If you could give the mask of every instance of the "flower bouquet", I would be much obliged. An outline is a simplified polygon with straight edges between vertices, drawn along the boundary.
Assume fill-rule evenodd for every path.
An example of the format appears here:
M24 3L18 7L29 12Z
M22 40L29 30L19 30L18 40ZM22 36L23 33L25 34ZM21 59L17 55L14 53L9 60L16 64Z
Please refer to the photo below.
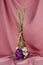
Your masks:
M16 52L15 53L16 59L20 60L21 59L25 59L29 56L31 55L30 51L27 50L23 36L23 27L24 15L24 9L22 9L22 17L20 14L20 9L18 12L19 21L20 27L20 32L17 43L18 45L16 48Z

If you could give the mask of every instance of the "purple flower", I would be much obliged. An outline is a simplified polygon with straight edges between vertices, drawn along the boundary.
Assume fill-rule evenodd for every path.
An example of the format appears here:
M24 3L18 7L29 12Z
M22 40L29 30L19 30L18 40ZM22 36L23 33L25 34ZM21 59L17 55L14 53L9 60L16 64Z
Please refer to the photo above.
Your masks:
M16 56L18 60L25 58L24 57L24 56L21 49L19 47L16 51Z

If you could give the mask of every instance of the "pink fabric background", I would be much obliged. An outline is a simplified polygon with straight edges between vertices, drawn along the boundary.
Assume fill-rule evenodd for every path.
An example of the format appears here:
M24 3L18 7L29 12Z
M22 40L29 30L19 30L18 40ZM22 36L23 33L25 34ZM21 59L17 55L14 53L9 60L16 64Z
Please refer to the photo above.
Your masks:
M0 58L0 65L43 65L43 57L37 56L36 57L32 57L22 61L15 61L7 57Z
M34 65L43 65L43 57L38 57L40 56L43 56L43 0L21 0L23 1L19 0L0 0L0 57L10 56L13 52L14 54L15 49L17 45L16 43L19 33L19 25L18 14L17 15L18 11L19 8L21 12L22 8L26 9L25 10L24 22L24 26L23 30L25 30L23 32L26 45L29 50L29 47L33 55L40 55L37 57L35 56L36 57L32 57L25 60L27 61L23 60L25 61L21 61L24 63L19 64L19 62L17 62L18 64L16 65L26 65L24 64L29 65L27 64L32 65L34 62ZM14 65L14 64L13 60L7 57L5 58L3 59L4 58L0 58L0 63L1 62L0 65L9 65ZM3 62L3 60L5 60L5 64ZM9 61L6 60L7 58L8 60ZM38 59L37 61L35 60ZM2 60L2 63L1 61ZM10 63L12 64L9 64Z

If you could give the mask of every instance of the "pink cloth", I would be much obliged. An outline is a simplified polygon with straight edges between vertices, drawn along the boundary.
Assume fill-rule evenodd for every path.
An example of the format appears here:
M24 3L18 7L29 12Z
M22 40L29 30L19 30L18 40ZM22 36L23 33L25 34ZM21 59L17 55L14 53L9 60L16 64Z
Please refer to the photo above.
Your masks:
M43 57L37 56L36 57L32 57L22 61L15 61L7 57L0 58L0 65L43 65Z
M25 10L24 22L24 26L23 30L25 31L23 31L25 42L28 49L29 47L33 55L36 55L34 54L38 55L43 56L43 0L22 0L24 1L18 0L0 0L0 57L7 56L11 55L15 50L15 49L17 45L18 44L16 44L19 33L19 25L18 14L17 15L18 11L19 8L21 12L23 7ZM29 63L27 64L27 62L25 63L28 65L30 63L30 65L32 65L30 62L32 60L28 60ZM38 65L40 64L41 65L40 63L42 62L42 64L43 65L43 64L42 60L43 61L42 59L39 64L35 64ZM35 63L38 61L34 60ZM9 65L7 64L2 64L5 65ZM22 65L24 64L20 64L18 65ZM41 59L43 58L42 56Z

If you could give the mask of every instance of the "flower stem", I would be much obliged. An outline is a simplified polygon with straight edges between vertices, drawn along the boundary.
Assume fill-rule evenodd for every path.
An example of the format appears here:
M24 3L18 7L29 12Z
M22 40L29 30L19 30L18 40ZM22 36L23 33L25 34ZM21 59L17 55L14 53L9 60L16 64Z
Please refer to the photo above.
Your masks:
M23 36L23 28L24 16L24 9L22 9L22 16L20 15L20 11L19 9L18 14L20 25L20 34L21 34L19 38L19 41L21 45L21 47L24 47L25 46Z

